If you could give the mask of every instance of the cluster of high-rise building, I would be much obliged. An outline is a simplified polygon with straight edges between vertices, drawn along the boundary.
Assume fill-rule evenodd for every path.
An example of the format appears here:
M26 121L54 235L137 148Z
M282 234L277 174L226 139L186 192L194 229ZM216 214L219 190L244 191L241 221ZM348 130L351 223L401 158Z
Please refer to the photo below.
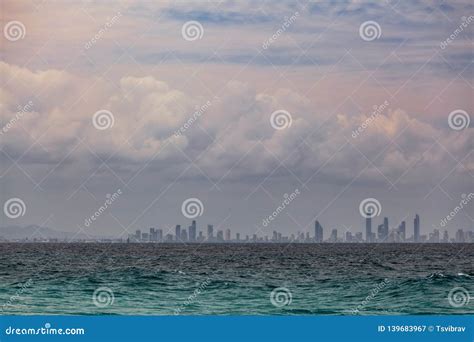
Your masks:
M257 234L241 236L239 232L233 236L230 229L220 230L214 231L214 225L208 224L206 234L197 230L197 223L194 219L187 229L180 225L176 225L174 231L169 230L164 233L163 229L149 228L149 232L143 232L139 229L133 234L128 237L127 242L149 242L170 243L183 242L187 243L204 242L212 243L235 242L256 242L260 243L269 242L285 243L286 242L309 243L336 243L340 242L353 243L405 243L412 242L416 243L421 242L436 243L459 242L474 242L474 231L469 231L457 230L455 236L451 238L446 230L441 235L439 229L435 229L428 235L420 235L420 217L417 213L413 221L413 236L407 237L407 226L404 220L397 227L390 229L389 225L389 221L387 217L383 218L382 223L378 225L376 231L373 231L372 223L373 217L367 217L365 221L365 240L362 232L356 232L354 235L351 231L346 231L340 236L337 228L332 229L329 235L325 240L324 233L324 229L319 221L315 221L314 232L312 237L309 232L299 232L285 236L274 230L271 236L266 235L262 236L257 236Z
M143 232L140 230L136 230L135 234L129 235L127 242L166 242L170 243L175 242L220 242L231 241L231 229L219 230L214 235L214 226L209 224L207 227L207 235L204 235L201 230L197 235L197 224L195 220L193 220L190 226L186 229L180 225L175 225L174 234L170 231L164 233L163 229L151 228L150 227L149 232ZM240 234L236 233L236 239L240 241Z

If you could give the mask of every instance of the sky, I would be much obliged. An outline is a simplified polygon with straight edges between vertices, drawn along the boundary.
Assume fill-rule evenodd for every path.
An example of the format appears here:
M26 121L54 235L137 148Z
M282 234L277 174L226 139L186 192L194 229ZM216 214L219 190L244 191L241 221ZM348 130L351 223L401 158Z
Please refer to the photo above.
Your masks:
M137 229L155 227L173 231L175 223L187 226L195 215L200 231L210 222L217 229L231 229L233 233L271 235L274 229L285 234L314 231L314 220L319 219L327 234L331 230L362 232L365 220L359 209L366 198L377 205L376 225L387 215L392 229L406 219L408 235L412 235L414 214L421 215L421 232L426 235L434 228L447 229L452 237L458 228L473 229L473 203L468 203L443 226L441 222L473 191L473 57L474 5L469 1L248 1L191 2L175 1L70 1L2 0L0 75L0 198L4 210L0 226L35 224L69 232L125 237ZM197 202L197 213L184 205ZM19 213L7 206L18 202ZM107 202L107 208L96 213Z

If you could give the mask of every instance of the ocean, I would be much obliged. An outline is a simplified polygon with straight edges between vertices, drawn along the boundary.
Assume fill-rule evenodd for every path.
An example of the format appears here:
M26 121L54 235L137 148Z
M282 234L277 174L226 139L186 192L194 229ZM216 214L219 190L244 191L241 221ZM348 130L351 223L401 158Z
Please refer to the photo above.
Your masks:
M189 244L132 244L78 243L0 243L0 315L33 315L54 314L77 315L337 315L474 314L474 244Z

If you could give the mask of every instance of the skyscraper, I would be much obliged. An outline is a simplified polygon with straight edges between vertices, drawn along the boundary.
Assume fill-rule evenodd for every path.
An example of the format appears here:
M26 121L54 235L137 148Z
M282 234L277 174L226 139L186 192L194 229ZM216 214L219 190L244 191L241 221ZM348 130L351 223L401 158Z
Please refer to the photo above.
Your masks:
M400 239L401 242L405 242L406 238L406 225L405 221L402 221L399 226L398 231L398 235Z
M337 229L333 229L330 236L329 240L332 242L337 242L338 236L338 234Z
M464 233L465 232L461 229L459 229L456 231L455 238L456 242L465 242Z
M379 226L378 224L377 230L378 242L383 242L384 240L384 224L380 224Z
M351 232L349 230L347 233L346 231L345 241L348 242L352 242L353 240L353 236Z
M323 228L319 222L319 221L316 220L315 225L315 242L319 243L323 242Z
M212 241L214 237L213 234L213 225L209 224L208 223L207 230L207 239L208 241Z
M155 242L157 241L157 232L155 228L150 228L150 241Z
M162 242L163 240L163 231L162 229L158 229L157 232L157 241L158 241Z
M175 237L176 241L179 241L181 238L181 225L176 225L175 230Z
M278 241L278 235L277 231L273 231L273 235L272 239L275 243L276 242Z
M379 241L382 242L387 242L389 231L389 227L388 218L386 217L384 217L384 222L383 222L381 230L379 232Z
M196 241L196 231L197 229L196 222L197 221L193 220L191 226L189 226L189 241L192 242Z
M414 242L419 242L420 240L420 219L418 214L415 215L414 224Z
M440 237L440 233L438 229L434 229L432 233L430 235L429 242L434 243L439 243Z
M187 242L188 240L188 235L185 229L182 229L181 232L181 241L183 242Z
M443 240L441 241L445 243L449 242L449 236L447 231L445 230L443 236Z
M231 231L230 229L226 229L225 234L225 239L226 241L230 241L231 239Z
M370 215L372 214L368 213L366 215L366 242L372 242L372 224L372 219Z

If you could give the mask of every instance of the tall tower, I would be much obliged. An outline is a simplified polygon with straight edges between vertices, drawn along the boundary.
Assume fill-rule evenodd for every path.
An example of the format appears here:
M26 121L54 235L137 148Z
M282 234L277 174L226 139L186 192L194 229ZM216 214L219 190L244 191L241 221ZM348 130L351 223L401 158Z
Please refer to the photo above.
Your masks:
M319 222L320 221L316 221L315 224L315 242L319 243L323 242L323 228Z
M398 230L400 239L403 242L405 242L406 236L406 225L405 221L402 221L400 225Z
M212 241L214 237L213 234L213 225L209 224L208 223L207 230L207 239L208 241Z
M181 239L181 225L176 225L175 230L175 240L178 241Z
M228 229L226 229L225 234L225 239L226 241L230 241L231 239L231 231L228 227Z
M372 228L371 230L372 224L372 218L370 213L366 213L366 242L372 242Z
M377 233L378 238L377 242L383 242L384 240L384 224L380 224L379 226L378 224Z
M387 242L389 231L389 227L388 218L386 217L384 217L383 228L382 232L383 230L382 242Z
M193 220L191 226L189 226L189 234L188 238L190 242L192 242L196 241L196 233L197 227L196 222L197 221Z
M418 214L415 215L414 224L414 242L419 242L420 240L420 218Z

